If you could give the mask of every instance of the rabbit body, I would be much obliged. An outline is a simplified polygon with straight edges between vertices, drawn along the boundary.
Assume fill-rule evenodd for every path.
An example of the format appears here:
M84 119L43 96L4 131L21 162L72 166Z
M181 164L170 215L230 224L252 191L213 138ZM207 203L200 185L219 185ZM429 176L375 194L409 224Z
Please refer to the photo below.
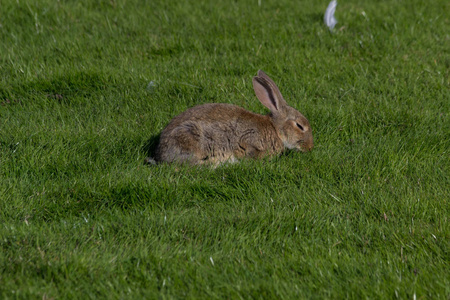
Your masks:
M270 121L270 117L252 113L238 106L227 104L205 104L191 108L174 118L161 134L160 143L157 149L155 159L159 161L171 162L175 161L199 164L206 162L219 163L227 161L231 162L243 157L259 158L267 154L280 153L284 148L283 143L277 134L275 129Z
M155 158L156 162L171 162L195 164L211 163L215 165L225 162L234 162L238 159L246 157L253 158L261 158L267 155L275 155L281 153L285 148L309 151L313 146L311 130L308 120L300 113L285 102L274 82L263 72L259 71L257 76L253 78L253 85L257 96L263 105L269 108L271 112L267 115L261 115L246 110L236 105L215 103L205 104L193 107L174 117L161 134L159 144L156 149Z

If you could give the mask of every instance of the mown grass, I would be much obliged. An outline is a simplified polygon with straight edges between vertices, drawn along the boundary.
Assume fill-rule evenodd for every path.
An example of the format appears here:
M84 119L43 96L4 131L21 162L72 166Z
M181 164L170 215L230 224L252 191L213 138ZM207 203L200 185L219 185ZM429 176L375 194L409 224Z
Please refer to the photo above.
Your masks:
M449 162L450 134L449 109L449 1L340 1L336 14L339 24L332 35L321 20L327 2L301 1L58 1L2 1L0 22L0 298L365 298L448 299L450 293ZM166 166L145 167L142 160L153 150L159 133L174 115L196 104L211 102L232 102L255 112L266 113L253 94L250 78L263 68L278 84L287 101L308 117L314 129L315 147L311 154L287 153L272 160L248 161L215 169Z

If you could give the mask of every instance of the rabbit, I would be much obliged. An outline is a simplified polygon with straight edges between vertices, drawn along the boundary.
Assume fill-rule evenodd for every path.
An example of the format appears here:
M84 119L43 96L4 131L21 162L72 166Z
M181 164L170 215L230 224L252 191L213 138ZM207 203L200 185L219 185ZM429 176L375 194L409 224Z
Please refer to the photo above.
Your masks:
M307 152L313 148L313 137L309 121L299 112L287 104L275 83L261 69L253 79L253 87L257 97L262 104L270 110L269 114L261 115L246 110L238 106L230 104L212 103L195 106L174 117L160 135L160 140L155 152L154 159L150 158L145 159L147 163L157 163L161 162L174 163L187 163L193 165L210 164L217 166L226 162L236 162L242 158L253 158L257 159L267 156L272 156L280 154L286 149L292 149Z

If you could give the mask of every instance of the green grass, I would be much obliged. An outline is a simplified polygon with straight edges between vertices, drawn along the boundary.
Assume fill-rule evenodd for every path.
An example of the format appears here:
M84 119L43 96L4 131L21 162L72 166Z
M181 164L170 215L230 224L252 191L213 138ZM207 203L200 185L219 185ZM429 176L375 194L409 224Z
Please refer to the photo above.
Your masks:
M291 298L449 299L450 291L450 189L449 170L450 128L449 111L450 30L449 1L339 1L336 14L339 23L332 35L323 24L322 17L328 1L263 0L259 1L95 1L5 0L1 2L0 33L0 299L228 298ZM308 117L314 129L315 147L311 154L287 153L272 160L252 161L210 169L161 165L147 168L142 162L157 142L158 135L173 116L196 104L211 102L233 103L262 114L266 112L254 95L250 79L262 68L276 81L288 102Z

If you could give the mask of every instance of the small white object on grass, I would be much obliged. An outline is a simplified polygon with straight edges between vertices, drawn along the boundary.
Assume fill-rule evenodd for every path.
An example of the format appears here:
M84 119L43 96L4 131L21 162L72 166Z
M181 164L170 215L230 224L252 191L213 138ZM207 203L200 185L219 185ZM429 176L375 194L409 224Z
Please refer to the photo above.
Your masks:
M150 81L148 85L147 86L147 90L152 91L156 88L157 84L155 81Z
M334 30L333 29L337 23L337 21L335 17L334 18L335 9L336 11L337 2L338 1L334 0L330 2L325 12L324 17L324 21L330 30Z

